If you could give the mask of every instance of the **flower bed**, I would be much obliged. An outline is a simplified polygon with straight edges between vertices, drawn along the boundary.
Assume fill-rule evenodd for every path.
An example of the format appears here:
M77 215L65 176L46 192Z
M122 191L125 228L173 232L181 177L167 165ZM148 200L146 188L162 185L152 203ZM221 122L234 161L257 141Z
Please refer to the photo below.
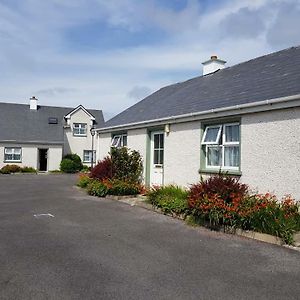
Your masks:
M289 196L284 197L281 202L273 195L269 193L263 195L250 193L247 185L241 183L235 178L220 174L209 178L191 186L190 190L186 192L178 187L173 186L161 187L156 187L150 190L148 194L148 198L152 205L159 208L168 213L184 214L189 217L189 222L193 221L195 223L204 225L217 230L221 228L226 229L226 231L233 231L237 228L244 230L251 230L276 236L282 239L286 244L292 244L294 234L300 230L300 204Z
M91 195L102 197L108 195L121 196L136 195L144 192L145 189L141 183L141 177L143 168L140 154L136 151L131 151L126 148L122 148L120 149L112 149L110 156L106 157L93 168L90 173L80 175L77 185L83 188L87 188L87 192Z
M37 173L36 169L35 169L31 167L19 167L21 166L11 164L10 166L9 164L4 166L0 169L0 174L4 174L21 173Z

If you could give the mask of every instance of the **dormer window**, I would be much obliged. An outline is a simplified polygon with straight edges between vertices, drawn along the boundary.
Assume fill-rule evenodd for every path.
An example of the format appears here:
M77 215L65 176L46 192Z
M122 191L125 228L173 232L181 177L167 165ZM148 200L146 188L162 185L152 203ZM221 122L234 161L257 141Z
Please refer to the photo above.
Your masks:
M48 124L58 124L58 118L54 117L49 117L48 120Z
M73 135L76 136L86 136L87 134L87 124L85 123L74 123L73 126Z

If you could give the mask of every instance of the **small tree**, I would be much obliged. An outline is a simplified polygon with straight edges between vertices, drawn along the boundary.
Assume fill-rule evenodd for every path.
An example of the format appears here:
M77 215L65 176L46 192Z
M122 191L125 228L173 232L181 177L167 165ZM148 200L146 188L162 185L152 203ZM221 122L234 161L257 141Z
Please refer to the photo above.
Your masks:
M141 156L139 152L134 150L130 150L125 147L120 148L111 148L111 158L113 166L114 174L114 178L119 180L131 182L136 183L140 183L142 180L143 165Z
M69 154L65 155L61 162L60 167L61 171L67 173L75 173L81 170L83 166L81 160L81 158L76 154Z

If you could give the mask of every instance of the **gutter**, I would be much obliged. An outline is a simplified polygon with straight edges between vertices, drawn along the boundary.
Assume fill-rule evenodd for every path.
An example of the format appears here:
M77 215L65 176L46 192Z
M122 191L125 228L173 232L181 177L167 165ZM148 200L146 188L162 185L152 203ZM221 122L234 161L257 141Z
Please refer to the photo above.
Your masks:
M251 113L259 112L263 111L276 109L293 107L300 106L300 94L288 96L260 101L221 108L212 109L204 111L185 114L143 121L113 126L95 129L96 132L100 133L109 132L121 129L139 128L144 127L147 125L155 126L164 123L170 123L168 124L185 122L197 120L213 118L217 116L220 117L224 116Z

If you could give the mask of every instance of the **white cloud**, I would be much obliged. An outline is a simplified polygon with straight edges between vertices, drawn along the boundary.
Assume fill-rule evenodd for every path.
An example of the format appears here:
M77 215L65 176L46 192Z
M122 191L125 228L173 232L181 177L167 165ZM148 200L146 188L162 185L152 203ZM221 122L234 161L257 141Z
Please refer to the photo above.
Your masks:
M165 85L184 80L201 73L201 62L214 53L227 60L230 65L276 50L282 47L299 44L300 40L299 2L295 0L232 0L206 10L195 0L189 1L183 10L174 10L158 5L159 1L115 0L52 0L46 1L32 0L16 1L17 6L0 4L0 58L1 68L0 79L1 101L26 102L33 93L38 96L41 104L72 106L82 103L87 106L102 109L110 116L135 103L136 98L147 95L146 89L153 91ZM153 28L165 32L167 38L159 44L128 48L101 49L97 52L85 52L65 48L65 29L83 25L100 19L113 28L121 27L131 32L135 32Z

